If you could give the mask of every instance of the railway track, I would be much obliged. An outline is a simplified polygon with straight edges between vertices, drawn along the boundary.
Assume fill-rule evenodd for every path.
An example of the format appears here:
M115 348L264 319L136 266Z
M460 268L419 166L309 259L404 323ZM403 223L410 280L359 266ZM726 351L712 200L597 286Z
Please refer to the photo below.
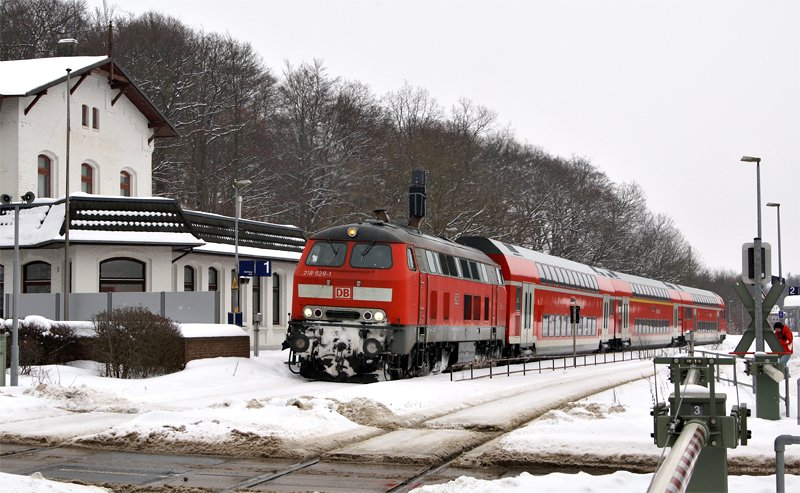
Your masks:
M353 440L327 452L300 460L239 458L204 456L182 456L61 447L0 447L0 471L21 474L40 472L49 479L76 480L97 485L114 485L114 491L190 491L225 492L248 491L405 492L424 483L448 481L464 474L485 479L494 479L526 469L519 464L509 467L482 467L480 452L505 434L562 405L648 375L652 368L649 362L627 362L622 370L617 364L598 369L603 384L587 387L581 372L565 372L556 379L475 398L469 405L440 412L406 416L404 428L390 427L369 438Z

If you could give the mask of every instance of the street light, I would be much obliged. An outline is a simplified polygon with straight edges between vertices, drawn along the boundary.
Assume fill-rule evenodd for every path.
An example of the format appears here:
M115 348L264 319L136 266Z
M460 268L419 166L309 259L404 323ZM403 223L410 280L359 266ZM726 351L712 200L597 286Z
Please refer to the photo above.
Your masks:
M239 194L239 187L252 184L251 180L245 179L243 180L234 180L233 186L235 193L235 213L234 217L235 221L235 236L234 240L235 252L235 285L236 287L232 302L233 303L234 323L236 322L236 317L240 310L240 304L239 273L238 235L238 229L239 219L241 212L241 202L242 198Z
M22 196L22 202L18 203L12 202L12 197L7 194L0 195L0 204L4 206L12 206L14 210L14 250L12 288L12 342L10 356L10 386L18 386L19 364L19 328L18 305L19 283L20 276L19 237L19 212L21 207L32 207L31 203L35 200L35 195L29 191Z
M763 322L762 277L762 238L761 211L760 206L761 202L760 179L760 157L742 156L741 162L755 162L757 170L757 236L754 240L754 273L753 296L755 305L753 315L755 324L756 340L756 352L764 352L763 327Z
M781 255L781 238L780 215L780 203L768 202L765 206L771 207L775 207L777 211L777 224L778 246L778 263L779 271L778 269L779 278L779 282L783 282L782 274Z

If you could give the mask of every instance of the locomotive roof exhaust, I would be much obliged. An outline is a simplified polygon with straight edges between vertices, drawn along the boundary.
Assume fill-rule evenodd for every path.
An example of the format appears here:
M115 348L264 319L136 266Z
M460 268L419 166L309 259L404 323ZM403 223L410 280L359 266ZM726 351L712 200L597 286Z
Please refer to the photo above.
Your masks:
M390 223L390 218L388 213L386 209L375 209L374 208L373 213L376 219L382 221L386 223Z
M411 184L409 188L409 215L408 226L416 228L419 228L426 212L426 188L425 186L426 174L424 170L413 170Z

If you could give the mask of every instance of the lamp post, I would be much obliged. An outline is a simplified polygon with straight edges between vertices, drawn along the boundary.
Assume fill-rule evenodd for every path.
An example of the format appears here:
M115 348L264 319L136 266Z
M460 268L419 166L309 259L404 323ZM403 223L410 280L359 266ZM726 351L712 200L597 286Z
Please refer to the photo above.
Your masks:
M757 236L754 240L754 275L753 294L755 306L754 309L754 317L756 337L756 352L764 352L763 327L763 322L762 277L762 235L761 212L760 206L761 202L760 179L760 157L742 156L741 162L752 162L756 163L757 175Z
M0 197L0 201L3 206L12 206L14 210L14 248L12 290L12 342L10 354L10 386L18 386L19 364L19 328L18 305L18 299L20 279L19 228L19 214L20 208L30 204L35 200L35 195L30 191L23 195L21 203L13 203L10 195L4 194Z
M783 282L782 274L781 255L781 237L780 214L780 203L768 202L765 206L771 207L775 207L777 211L777 225L778 247L778 266L779 282Z
M70 237L70 141L71 132L70 99L71 94L70 87L70 78L71 68L66 68L66 101L67 105L66 112L66 144L65 167L65 206L64 229L64 260L62 276L63 308L63 321L69 320L69 293L71 286L71 271L69 261Z
M241 197L239 193L239 187L252 184L251 180L244 179L246 180L234 180L233 186L235 193L235 202L234 227L235 238L234 236L235 258L235 285L236 287L232 302L233 303L234 323L236 322L236 317L240 310L240 302L239 271L238 237L238 229L239 219L241 212Z

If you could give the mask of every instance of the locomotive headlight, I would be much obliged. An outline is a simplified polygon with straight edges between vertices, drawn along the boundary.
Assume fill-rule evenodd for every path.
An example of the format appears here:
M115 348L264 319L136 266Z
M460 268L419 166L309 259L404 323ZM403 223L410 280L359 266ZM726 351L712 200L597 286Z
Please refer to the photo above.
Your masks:
M309 307L304 307L303 312L302 311L304 318L308 319L312 317L313 313L313 310Z
M386 314L382 310L378 310L373 314L373 319L377 322L383 322L386 318Z

